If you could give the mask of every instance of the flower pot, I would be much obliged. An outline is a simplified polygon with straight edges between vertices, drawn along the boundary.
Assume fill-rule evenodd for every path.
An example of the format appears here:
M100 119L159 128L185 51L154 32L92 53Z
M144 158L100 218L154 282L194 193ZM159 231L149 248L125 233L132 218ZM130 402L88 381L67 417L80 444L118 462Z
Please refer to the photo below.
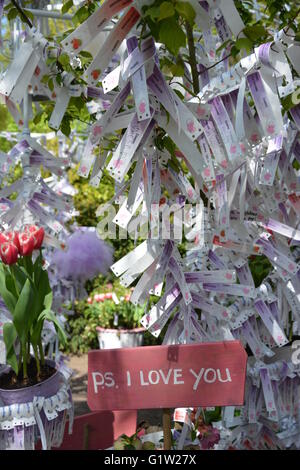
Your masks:
M145 328L141 328L129 329L106 329L101 327L97 327L99 346L100 349L112 349L133 347L142 346L143 344Z
M73 419L73 407L70 389L63 374L57 370L52 376L42 382L32 386L13 390L0 389L0 450L34 450L36 442L40 439L44 450L54 447L59 447L63 439L66 420L69 416L69 431L71 431ZM48 362L53 366L53 361Z

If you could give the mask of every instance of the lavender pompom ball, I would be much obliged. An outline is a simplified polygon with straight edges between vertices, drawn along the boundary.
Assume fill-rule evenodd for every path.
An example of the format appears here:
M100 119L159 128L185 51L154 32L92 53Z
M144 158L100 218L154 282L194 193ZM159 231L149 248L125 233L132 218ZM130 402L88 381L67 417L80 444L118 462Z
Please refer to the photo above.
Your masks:
M106 274L110 266L113 262L113 249L102 240L97 237L95 230L90 230L82 227L65 240L68 247L66 251L59 250L55 250L52 257L52 262L55 266L59 277L74 281L80 281L84 282L91 279L100 274Z

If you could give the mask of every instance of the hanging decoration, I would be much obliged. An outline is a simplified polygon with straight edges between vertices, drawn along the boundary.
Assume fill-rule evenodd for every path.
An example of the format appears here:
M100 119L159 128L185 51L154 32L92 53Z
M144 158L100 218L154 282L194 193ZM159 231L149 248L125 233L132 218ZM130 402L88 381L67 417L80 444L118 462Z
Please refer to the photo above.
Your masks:
M163 344L196 343L239 339L249 353L244 407L224 407L221 421L215 425L220 429L219 448L255 449L268 448L300 448L300 370L289 344L294 336L300 335L300 270L299 257L300 227L299 171L300 155L299 132L300 128L299 73L300 46L291 25L278 31L252 50L246 27L233 0L178 2L176 11L185 19L192 18L194 29L187 25L187 45L180 44L180 34L174 34L172 45L166 37L167 47L155 38L155 22L170 18L175 13L149 1L107 0L58 43L52 42L32 25L27 24L25 38L0 81L1 99L23 130L12 150L1 158L3 174L18 160L23 165L24 177L1 189L0 222L5 229L13 229L24 222L24 211L47 227L45 241L59 249L58 232L68 233L56 210L67 214L72 211L71 197L53 190L40 174L40 165L60 178L71 161L65 156L55 157L28 133L28 117L31 112L31 97L44 95L52 104L49 122L51 128L65 130L72 102L82 99L87 105L91 118L81 150L78 174L100 190L102 175L107 173L115 183L116 193L110 203L120 202L118 213L100 205L96 215L110 214L98 226L99 235L104 236L107 224L128 231L135 240L135 249L110 267L125 287L134 285L131 301L136 305L147 305L141 322L156 338L164 332ZM232 61L234 47L231 43L233 36L243 50L240 60ZM257 286L252 273L259 258L261 281ZM191 61L174 62L178 52ZM153 306L147 302L150 294L158 297ZM180 246L185 237L187 249L183 256ZM19 195L13 202L9 197L14 191ZM148 16L151 29L141 20ZM87 239L86 251L92 247ZM175 71L170 79L169 69Z

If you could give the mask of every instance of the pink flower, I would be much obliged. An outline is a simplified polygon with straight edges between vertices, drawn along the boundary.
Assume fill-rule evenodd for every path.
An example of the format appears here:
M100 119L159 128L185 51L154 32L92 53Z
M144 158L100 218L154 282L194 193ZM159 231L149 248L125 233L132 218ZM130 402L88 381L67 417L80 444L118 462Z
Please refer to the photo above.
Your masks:
M104 293L104 298L108 300L111 300L112 298L112 293L106 293L105 295Z
M127 294L125 297L125 301L128 302L130 301L130 296L131 298L130 294Z
M199 433L198 437L200 441L201 447L203 450L207 450L213 448L215 444L219 442L220 438L220 434L218 430L210 425L201 425L198 429Z
M93 303L93 299L90 297L88 297L87 302L88 304L92 304Z

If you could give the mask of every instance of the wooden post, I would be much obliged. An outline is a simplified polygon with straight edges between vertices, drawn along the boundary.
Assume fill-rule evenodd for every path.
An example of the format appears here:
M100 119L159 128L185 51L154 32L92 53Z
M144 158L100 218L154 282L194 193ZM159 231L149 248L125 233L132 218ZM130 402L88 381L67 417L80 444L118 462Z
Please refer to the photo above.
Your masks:
M89 434L90 428L89 424L85 424L84 426L83 433L83 450L88 450L89 444Z
M164 446L164 450L171 450L172 444L171 424L171 422L172 410L168 408L164 408L163 411L163 428Z

